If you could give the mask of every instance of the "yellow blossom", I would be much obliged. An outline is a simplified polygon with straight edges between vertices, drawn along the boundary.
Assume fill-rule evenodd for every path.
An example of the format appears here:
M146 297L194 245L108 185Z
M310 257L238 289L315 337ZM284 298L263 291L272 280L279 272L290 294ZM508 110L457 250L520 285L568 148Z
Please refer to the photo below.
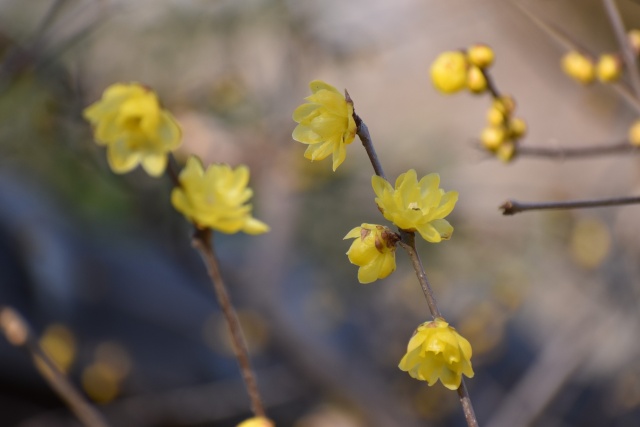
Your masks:
M472 349L470 343L442 318L438 318L434 321L426 322L420 325L408 343L407 352L400 362L399 369L408 372L411 377L423 381L427 381L429 386L433 385L439 379L446 388L456 390L460 385L463 374L471 379L474 375L471 363Z
M372 184L376 197L375 201L386 219L392 222L401 229L408 231L418 231L425 240L435 243L449 239L453 231L453 227L444 218L453 210L458 198L458 193L454 191L445 192L439 188L440 178L438 174L433 173L425 176L418 183L416 171L412 169L400 175L395 182L395 189L384 179L378 176L373 176Z
M620 61L616 55L612 54L605 54L600 56L596 67L596 71L598 78L601 82L611 82L615 81L619 79L622 72L622 66Z
M432 64L430 70L432 82L437 89L442 92L447 94L456 92L464 88L467 83L467 71L468 63L465 55L459 51L448 51L440 54Z
M467 49L467 56L470 62L474 65L481 68L485 68L490 66L494 62L495 55L493 51L489 46L482 44L477 44L472 46Z
M245 166L240 166L234 169L224 164L218 164L210 165L205 171L200 160L193 156L188 159L185 167L180 173L179 178L180 186L173 189L171 196L171 201L175 209L202 228L210 228L229 234L241 231L250 234L259 234L269 231L269 227L264 223L252 217L251 212L252 206L246 203L252 196L252 190L247 187L249 179L249 169Z
M334 172L346 157L346 145L352 143L355 137L357 129L353 115L353 104L349 101L334 87L320 80L310 82L311 95L305 99L310 102L297 107L293 114L293 120L299 124L294 130L292 136L294 140L308 145L304 155L308 160L321 160L332 154Z
M566 74L582 84L589 84L595 79L595 68L592 60L579 52L571 51L566 54L562 59L562 69Z
M94 136L98 144L106 146L108 162L112 170L117 173L127 173L140 164L149 175L156 177L164 172L167 162L167 153L176 149L181 143L181 129L172 114L160 106L157 96L153 91L137 83L122 84L118 83L110 86L104 91L101 99L84 110L84 116L94 127Z
M237 427L275 427L275 424L270 420L266 418L262 417L253 417L251 418L246 420L237 425Z
M396 244L398 240L398 236L388 228L380 225L363 223L360 227L353 228L343 239L355 238L347 253L350 262L360 267L358 271L358 278L359 282L364 284L373 282L378 279L382 279L386 277L396 269L395 256Z

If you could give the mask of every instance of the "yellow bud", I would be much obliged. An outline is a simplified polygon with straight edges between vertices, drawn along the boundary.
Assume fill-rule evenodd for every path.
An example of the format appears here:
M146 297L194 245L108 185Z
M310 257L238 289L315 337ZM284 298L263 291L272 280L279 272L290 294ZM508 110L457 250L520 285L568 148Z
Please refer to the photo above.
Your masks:
M478 67L483 68L489 67L493 63L495 56L494 52L489 46L482 44L477 44L468 48L467 53L468 58L470 63Z
M636 54L636 55L640 54L640 30L636 29L634 29L629 31L627 35L628 39L629 42Z
M505 140L506 136L505 130L503 127L489 126L482 131L480 139L483 146L490 151L494 151L498 149Z
M629 130L628 134L629 140L631 144L636 146L640 146L640 120L636 120Z
M467 61L465 56L462 52L456 51L450 51L440 54L432 64L430 71L432 81L435 87L440 91L447 94L456 92L464 88L467 82Z
M512 118L509 123L510 135L515 139L521 138L527 131L527 127L526 123L523 119L519 118Z
M496 152L496 156L505 163L509 163L514 157L516 153L514 141L506 141L499 146Z
M487 115L487 120L489 124L495 126L499 126L503 124L505 119L505 116L503 112L498 108L494 105L488 110Z
M603 82L610 82L618 80L621 74L622 66L620 61L617 55L611 54L605 54L600 57L596 68L598 79Z
M505 115L510 115L515 109L516 104L514 99L509 95L504 95L497 99L493 101L493 107L497 109Z
M564 72L575 80L583 84L588 84L594 81L595 75L595 68L592 60L589 58L575 51L570 51L562 59L562 68Z
M467 86L469 90L473 93L479 94L486 90L487 86L487 81L482 71L479 67L475 66L471 66L468 70L467 75Z

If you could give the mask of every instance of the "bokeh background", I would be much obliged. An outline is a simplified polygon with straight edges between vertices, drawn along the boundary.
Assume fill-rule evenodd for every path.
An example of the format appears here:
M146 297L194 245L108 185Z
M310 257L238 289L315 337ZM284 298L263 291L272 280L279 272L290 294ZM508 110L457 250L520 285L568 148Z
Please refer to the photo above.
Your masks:
M233 426L248 416L248 401L228 341L223 320L197 253L190 247L190 225L169 205L170 180L152 179L139 170L121 177L111 173L80 112L114 82L139 81L155 89L183 126L185 140L177 158L195 153L207 161L251 166L255 216L270 224L272 232L258 237L215 235L215 246L246 332L268 412L280 427L465 426L456 393L416 381L396 368L414 329L430 315L407 257L398 252L398 270L385 280L361 286L345 255L350 243L341 238L361 222L381 223L370 185L372 169L357 139L349 148L346 162L333 174L329 160L312 163L302 157L304 146L291 140L292 112L308 93L308 82L318 78L350 91L357 111L368 125L386 173L392 179L412 167L421 175L440 172L443 188L461 193L451 221L455 228L452 240L437 245L419 242L419 250L444 315L473 343L475 378L467 382L481 426L640 426L640 217L636 206L578 211L533 212L503 218L497 207L508 198L529 201L597 198L639 194L640 163L636 155L565 161L521 158L506 166L475 148L491 99L466 93L443 97L431 86L427 70L438 53L483 41L494 48L498 58L491 71L500 90L516 97L518 115L529 123L526 146L566 147L621 142L637 115L608 86L579 86L560 72L561 48L523 13L518 3L598 53L618 50L601 2L593 0L522 1L490 0L323 0L0 0L0 304L16 308L29 322L44 347L115 426ZM0 338L0 426L74 426L78 423L36 372L29 355ZM622 0L618 2L628 29L640 26L640 4Z

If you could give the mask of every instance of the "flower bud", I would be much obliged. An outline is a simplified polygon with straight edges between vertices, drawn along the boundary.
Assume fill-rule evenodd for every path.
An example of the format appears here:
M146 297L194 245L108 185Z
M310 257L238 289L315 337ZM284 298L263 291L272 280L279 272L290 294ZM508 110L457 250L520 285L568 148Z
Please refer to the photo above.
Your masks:
M494 105L488 110L487 115L487 120L490 125L495 126L499 126L503 124L505 119L505 116L503 112L498 108Z
M627 35L629 43L633 49L636 54L636 55L640 55L640 30L636 29L634 29L629 31Z
M476 66L472 66L468 69L467 76L467 86L469 90L473 93L477 94L481 93L486 90L487 86L487 81L485 76L480 68Z
M526 123L523 119L519 118L512 118L509 123L509 128L511 137L515 139L521 138L527 131L527 127Z
M494 100L493 107L496 108L506 116L512 114L515 109L516 104L514 99L509 95L503 95L498 99Z
M597 64L596 71L598 78L601 82L610 82L618 80L621 74L622 70L622 65L617 55L611 54L605 54L600 56L599 60Z
M467 56L470 63L478 67L483 68L489 67L493 63L495 56L494 52L489 46L482 44L477 44L468 48L467 52Z
M462 52L456 51L449 51L440 54L432 64L430 71L432 81L435 87L440 91L447 94L454 93L464 88L467 82L467 61L465 56Z
M570 51L562 59L562 68L564 72L575 80L583 84L588 84L592 83L595 77L595 68L592 60L576 51Z
M482 131L480 139L483 146L490 151L494 151L498 149L505 140L506 136L505 129L501 126L489 126Z
M500 145L496 151L496 155L499 159L505 163L509 163L514 157L516 153L515 144L513 141L509 140Z
M628 135L629 140L632 145L636 146L640 146L640 120L636 120L629 130Z

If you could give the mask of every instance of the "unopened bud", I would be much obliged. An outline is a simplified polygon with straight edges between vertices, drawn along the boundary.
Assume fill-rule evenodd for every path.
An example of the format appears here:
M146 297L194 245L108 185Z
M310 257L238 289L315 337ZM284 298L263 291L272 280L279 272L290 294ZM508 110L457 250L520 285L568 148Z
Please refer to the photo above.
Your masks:
M588 84L592 83L595 77L595 67L592 60L576 51L570 51L562 59L562 68L564 72L575 80L583 84Z
M480 139L483 146L490 151L494 151L498 149L505 140L506 136L505 128L501 127L491 126L484 129L481 134Z
M472 66L468 69L467 76L467 86L469 90L473 93L477 94L481 93L485 91L487 87L487 81L485 76L480 68L476 66Z
M451 51L440 54L432 64L430 71L433 84L440 91L447 94L456 92L464 88L467 82L467 70L468 64L465 56L462 52L456 51Z
M622 65L617 55L611 54L603 54L599 59L596 70L597 74L599 80L603 82L610 82L618 80L621 74L622 69Z
M489 67L493 63L495 56L494 52L489 46L482 44L477 44L468 48L467 52L467 56L470 63L478 67L483 68Z

